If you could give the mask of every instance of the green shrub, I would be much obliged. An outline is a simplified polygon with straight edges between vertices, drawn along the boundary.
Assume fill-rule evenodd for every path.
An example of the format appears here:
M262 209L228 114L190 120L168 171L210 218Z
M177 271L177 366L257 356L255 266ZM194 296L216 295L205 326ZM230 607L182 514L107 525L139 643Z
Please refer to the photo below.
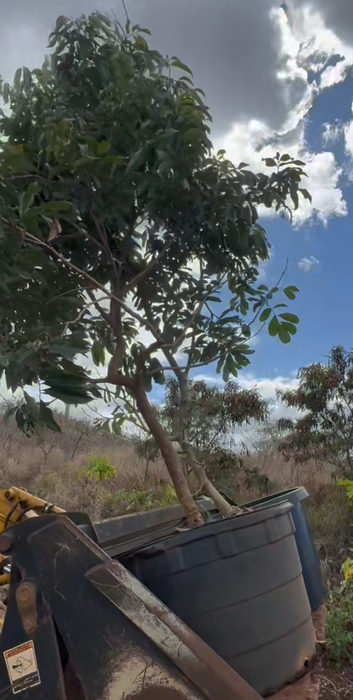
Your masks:
M353 580L351 576L352 572L352 563L350 559L342 567L348 577L339 588L330 594L327 604L328 611L326 629L327 655L328 661L337 668L342 668L346 663L353 664Z
M114 467L110 463L108 459L101 457L93 456L88 459L88 465L81 471L81 476L90 480L103 481L108 481L114 479L116 475L116 471Z
M156 491L152 489L128 491L124 489L121 489L115 493L107 494L104 498L101 508L101 518L107 518L122 514L142 512L170 506L174 505L178 502L175 493L174 488L170 485L166 485L161 489Z

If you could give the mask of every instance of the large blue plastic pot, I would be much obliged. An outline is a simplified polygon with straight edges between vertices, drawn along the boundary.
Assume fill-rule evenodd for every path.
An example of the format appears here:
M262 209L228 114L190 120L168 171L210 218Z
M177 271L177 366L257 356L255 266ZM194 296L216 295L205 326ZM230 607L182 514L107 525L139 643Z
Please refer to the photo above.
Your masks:
M302 574L298 550L295 540L295 528L291 512L294 508L288 501L274 506L266 506L236 517L210 521L202 527L170 536L120 556L121 563L212 648L263 697L267 697L305 672L308 663L315 655L315 636L311 618L311 610Z
M303 502L309 495L307 491L304 487L297 487L267 496L242 505L253 508L265 506L275 505L286 501L291 503L293 507L291 513L296 528L295 537L298 551L302 567L303 576L312 612L316 609L323 604L325 595L323 585L319 558L314 544L305 510L303 506Z

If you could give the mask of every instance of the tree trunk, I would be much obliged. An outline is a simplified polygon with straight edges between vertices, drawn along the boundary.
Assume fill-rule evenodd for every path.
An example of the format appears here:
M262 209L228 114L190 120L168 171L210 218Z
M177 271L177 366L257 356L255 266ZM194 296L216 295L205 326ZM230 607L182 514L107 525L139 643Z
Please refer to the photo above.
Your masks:
M197 477L199 487L202 493L210 498L221 514L226 517L240 513L241 509L230 505L223 497L213 485L208 478L204 469L197 461L193 452L186 443L184 438L185 428L185 422L188 404L188 386L187 375L179 371L176 375L178 380L181 398L178 419L178 438L183 452L186 456L186 460Z
M144 419L151 433L157 442L171 478L173 482L176 494L185 513L188 528L203 525L203 520L201 515L198 510L193 498L186 478L183 472L178 456L168 435L154 414L152 407L148 399L142 384L140 380L136 381L132 390L135 397L137 407Z
M222 515L226 517L234 515L241 512L241 508L237 508L236 506L231 506L211 483L207 476L203 466L199 463L191 450L185 446L183 451L185 452L188 464L190 465L198 480L200 491L211 499L216 507Z

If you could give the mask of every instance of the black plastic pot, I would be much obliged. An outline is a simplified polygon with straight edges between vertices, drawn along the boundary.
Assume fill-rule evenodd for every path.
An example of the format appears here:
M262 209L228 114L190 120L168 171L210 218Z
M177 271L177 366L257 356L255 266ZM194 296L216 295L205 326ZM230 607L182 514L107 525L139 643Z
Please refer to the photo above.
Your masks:
M303 502L309 495L304 487L297 487L261 498L242 505L253 508L278 504L287 501L291 503L293 507L291 513L295 526L295 537L302 568L303 576L312 612L323 604L325 595L323 585L319 558L315 547L304 507Z
M288 502L217 522L210 522L203 527L169 537L119 557L120 561L251 685L263 696L275 691L303 672L307 661L315 654L315 639L309 603L301 571L301 567L294 535L294 524L290 513L292 506Z

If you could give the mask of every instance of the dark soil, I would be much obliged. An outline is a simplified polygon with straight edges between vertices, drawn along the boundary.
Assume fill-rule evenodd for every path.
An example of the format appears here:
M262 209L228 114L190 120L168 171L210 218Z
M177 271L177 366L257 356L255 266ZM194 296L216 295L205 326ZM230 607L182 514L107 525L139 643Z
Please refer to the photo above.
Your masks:
M320 700L351 700L353 697L353 667L349 666L339 672L333 669L324 669L320 674Z

